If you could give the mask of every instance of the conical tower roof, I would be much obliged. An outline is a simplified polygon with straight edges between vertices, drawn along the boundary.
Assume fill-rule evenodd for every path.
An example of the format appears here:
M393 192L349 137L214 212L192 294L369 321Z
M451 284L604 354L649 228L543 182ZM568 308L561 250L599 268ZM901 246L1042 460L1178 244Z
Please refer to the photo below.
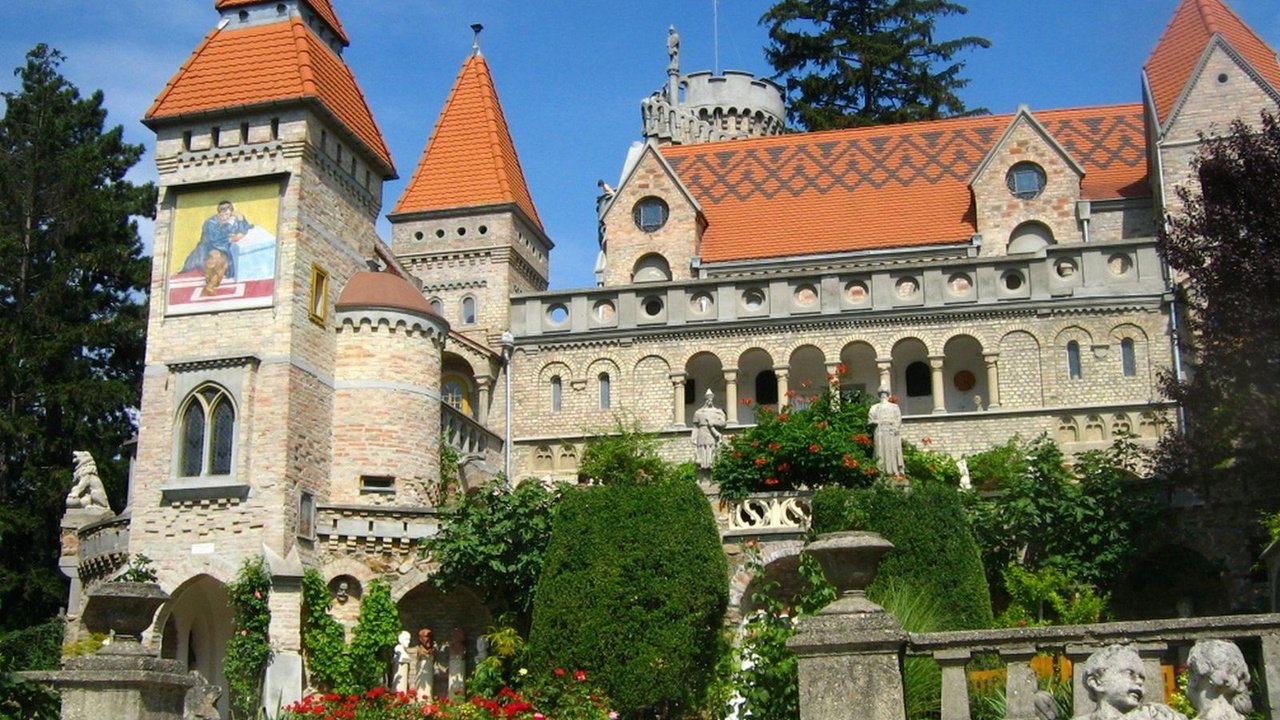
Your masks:
M394 164L381 132L350 69L341 58L294 13L274 22L237 27L221 23L209 33L161 92L143 118L151 126L162 121L231 110L245 110L292 100L306 103L330 119L364 149L385 178L395 178ZM328 0L305 0L312 8L325 7L332 13ZM238 1L221 0L219 7Z
M1280 67L1275 52L1221 0L1182 0L1144 67L1158 121L1163 125L1167 122L1208 47L1215 37L1220 37L1257 75L1257 79L1269 86L1273 92L1280 90Z
M416 169L392 214L400 214L466 207L512 204L519 208L541 232L542 227L535 208L496 92L488 64L477 50L464 62Z
M350 45L350 41L336 13L330 0L302 0L330 27L340 40L344 47ZM220 10L236 8L264 3L267 0L215 0L215 8Z

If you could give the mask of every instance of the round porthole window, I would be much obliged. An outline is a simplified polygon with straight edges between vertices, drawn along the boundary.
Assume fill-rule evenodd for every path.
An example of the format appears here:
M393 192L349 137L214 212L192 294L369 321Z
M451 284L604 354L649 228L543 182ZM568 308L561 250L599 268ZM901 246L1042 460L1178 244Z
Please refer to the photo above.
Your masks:
M852 281L846 285L845 291L849 302L855 304L860 304L866 301L869 296L868 288L865 282L859 281Z
M668 206L661 198L650 196L637 201L633 209L633 219L637 227L645 232L653 232L664 226L668 218L669 212Z
M1108 268L1113 275L1120 276L1128 273L1132 266L1132 262L1128 256L1122 253L1118 253L1111 256L1108 260Z
M1023 287L1024 281L1023 276L1018 271L1010 271L1005 273L1002 279L1005 289L1009 291L1018 291Z
M616 309L612 302L606 300L595 303L594 309L597 320L603 322L611 322L614 318L616 314Z
M1027 200L1037 197L1043 190L1047 181L1045 171L1038 164L1031 162L1019 162L1011 167L1006 176L1006 183L1011 194L1020 199Z
M744 305L747 310L754 311L761 309L765 302L765 295L760 289L750 289L743 293L742 299Z
M658 317L663 311L664 305L661 299L657 297L649 297L644 300L642 304L643 310L646 316L652 318Z
M563 324L568 318L568 310L565 305L561 304L552 305L548 310L548 318L552 324Z
M796 304L805 307L812 306L817 303L818 297L817 291L815 287L811 285L802 285L795 290L794 295Z

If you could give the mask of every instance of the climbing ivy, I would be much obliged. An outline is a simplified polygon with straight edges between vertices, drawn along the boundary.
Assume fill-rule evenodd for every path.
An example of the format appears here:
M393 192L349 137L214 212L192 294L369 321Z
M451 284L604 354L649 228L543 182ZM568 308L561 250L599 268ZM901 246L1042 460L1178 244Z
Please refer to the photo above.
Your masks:
M270 579L261 557L245 561L234 580L227 585L228 603L233 613L233 634L228 644L224 666L233 716L239 718L254 718L261 704L262 680L271 654L269 641L270 612L269 607Z
M370 584L362 600L358 622L349 652L350 674L355 687L366 691L387 682L387 671L391 662L391 654L402 626L397 608L391 596L390 586L385 580L375 579Z
M307 569L303 577L303 598L302 639L312 683L321 690L347 694L354 691L350 668L350 658L342 626L328 614L332 599L329 589L321 574L313 569Z

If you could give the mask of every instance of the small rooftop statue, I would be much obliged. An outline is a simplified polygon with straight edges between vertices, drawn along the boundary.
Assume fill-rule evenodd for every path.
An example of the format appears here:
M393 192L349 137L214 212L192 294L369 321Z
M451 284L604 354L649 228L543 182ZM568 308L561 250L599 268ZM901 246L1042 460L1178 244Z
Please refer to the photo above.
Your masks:
M1131 718L1135 720L1186 720L1185 716L1163 704L1144 702L1145 667L1137 652L1123 645L1114 644L1092 653L1077 671L1082 679L1090 699L1096 706L1092 712L1077 715L1075 720L1111 720L1121 718Z
M669 61L668 72L679 73L680 37L674 26L669 26L667 41L667 50L669 57Z
M75 467L73 473L74 484L65 501L67 508L81 508L86 509L95 508L110 509L105 489L99 477L95 462L92 456L88 451L78 450L73 452Z
M1250 679L1249 670L1239 648L1232 642L1221 640L1204 640L1196 643L1188 655L1188 673L1187 696L1201 720L1243 720L1253 709L1248 687Z
M704 405L693 414L693 429L691 433L691 441L694 446L694 460L697 467L704 470L710 469L715 459L716 454L723 441L723 435L721 431L726 425L727 419L724 411L714 406L712 390L708 389L705 395Z

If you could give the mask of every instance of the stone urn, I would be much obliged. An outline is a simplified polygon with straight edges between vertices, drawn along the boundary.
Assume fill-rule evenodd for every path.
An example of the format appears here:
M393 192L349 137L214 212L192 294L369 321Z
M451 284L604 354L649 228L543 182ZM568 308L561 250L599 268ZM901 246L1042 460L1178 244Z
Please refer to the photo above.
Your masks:
M141 655L150 654L141 644L141 636L152 624L156 611L170 597L154 582L103 582L91 589L82 619L86 627L93 632L114 634L113 642L100 650L99 654L126 655Z
M841 596L837 600L819 612L824 615L856 613L883 612L882 608L866 599L865 591L874 579L883 556L895 546L877 533L862 531L846 531L820 535L818 539L804 548L804 552L814 557L822 568L826 579L836 587Z

